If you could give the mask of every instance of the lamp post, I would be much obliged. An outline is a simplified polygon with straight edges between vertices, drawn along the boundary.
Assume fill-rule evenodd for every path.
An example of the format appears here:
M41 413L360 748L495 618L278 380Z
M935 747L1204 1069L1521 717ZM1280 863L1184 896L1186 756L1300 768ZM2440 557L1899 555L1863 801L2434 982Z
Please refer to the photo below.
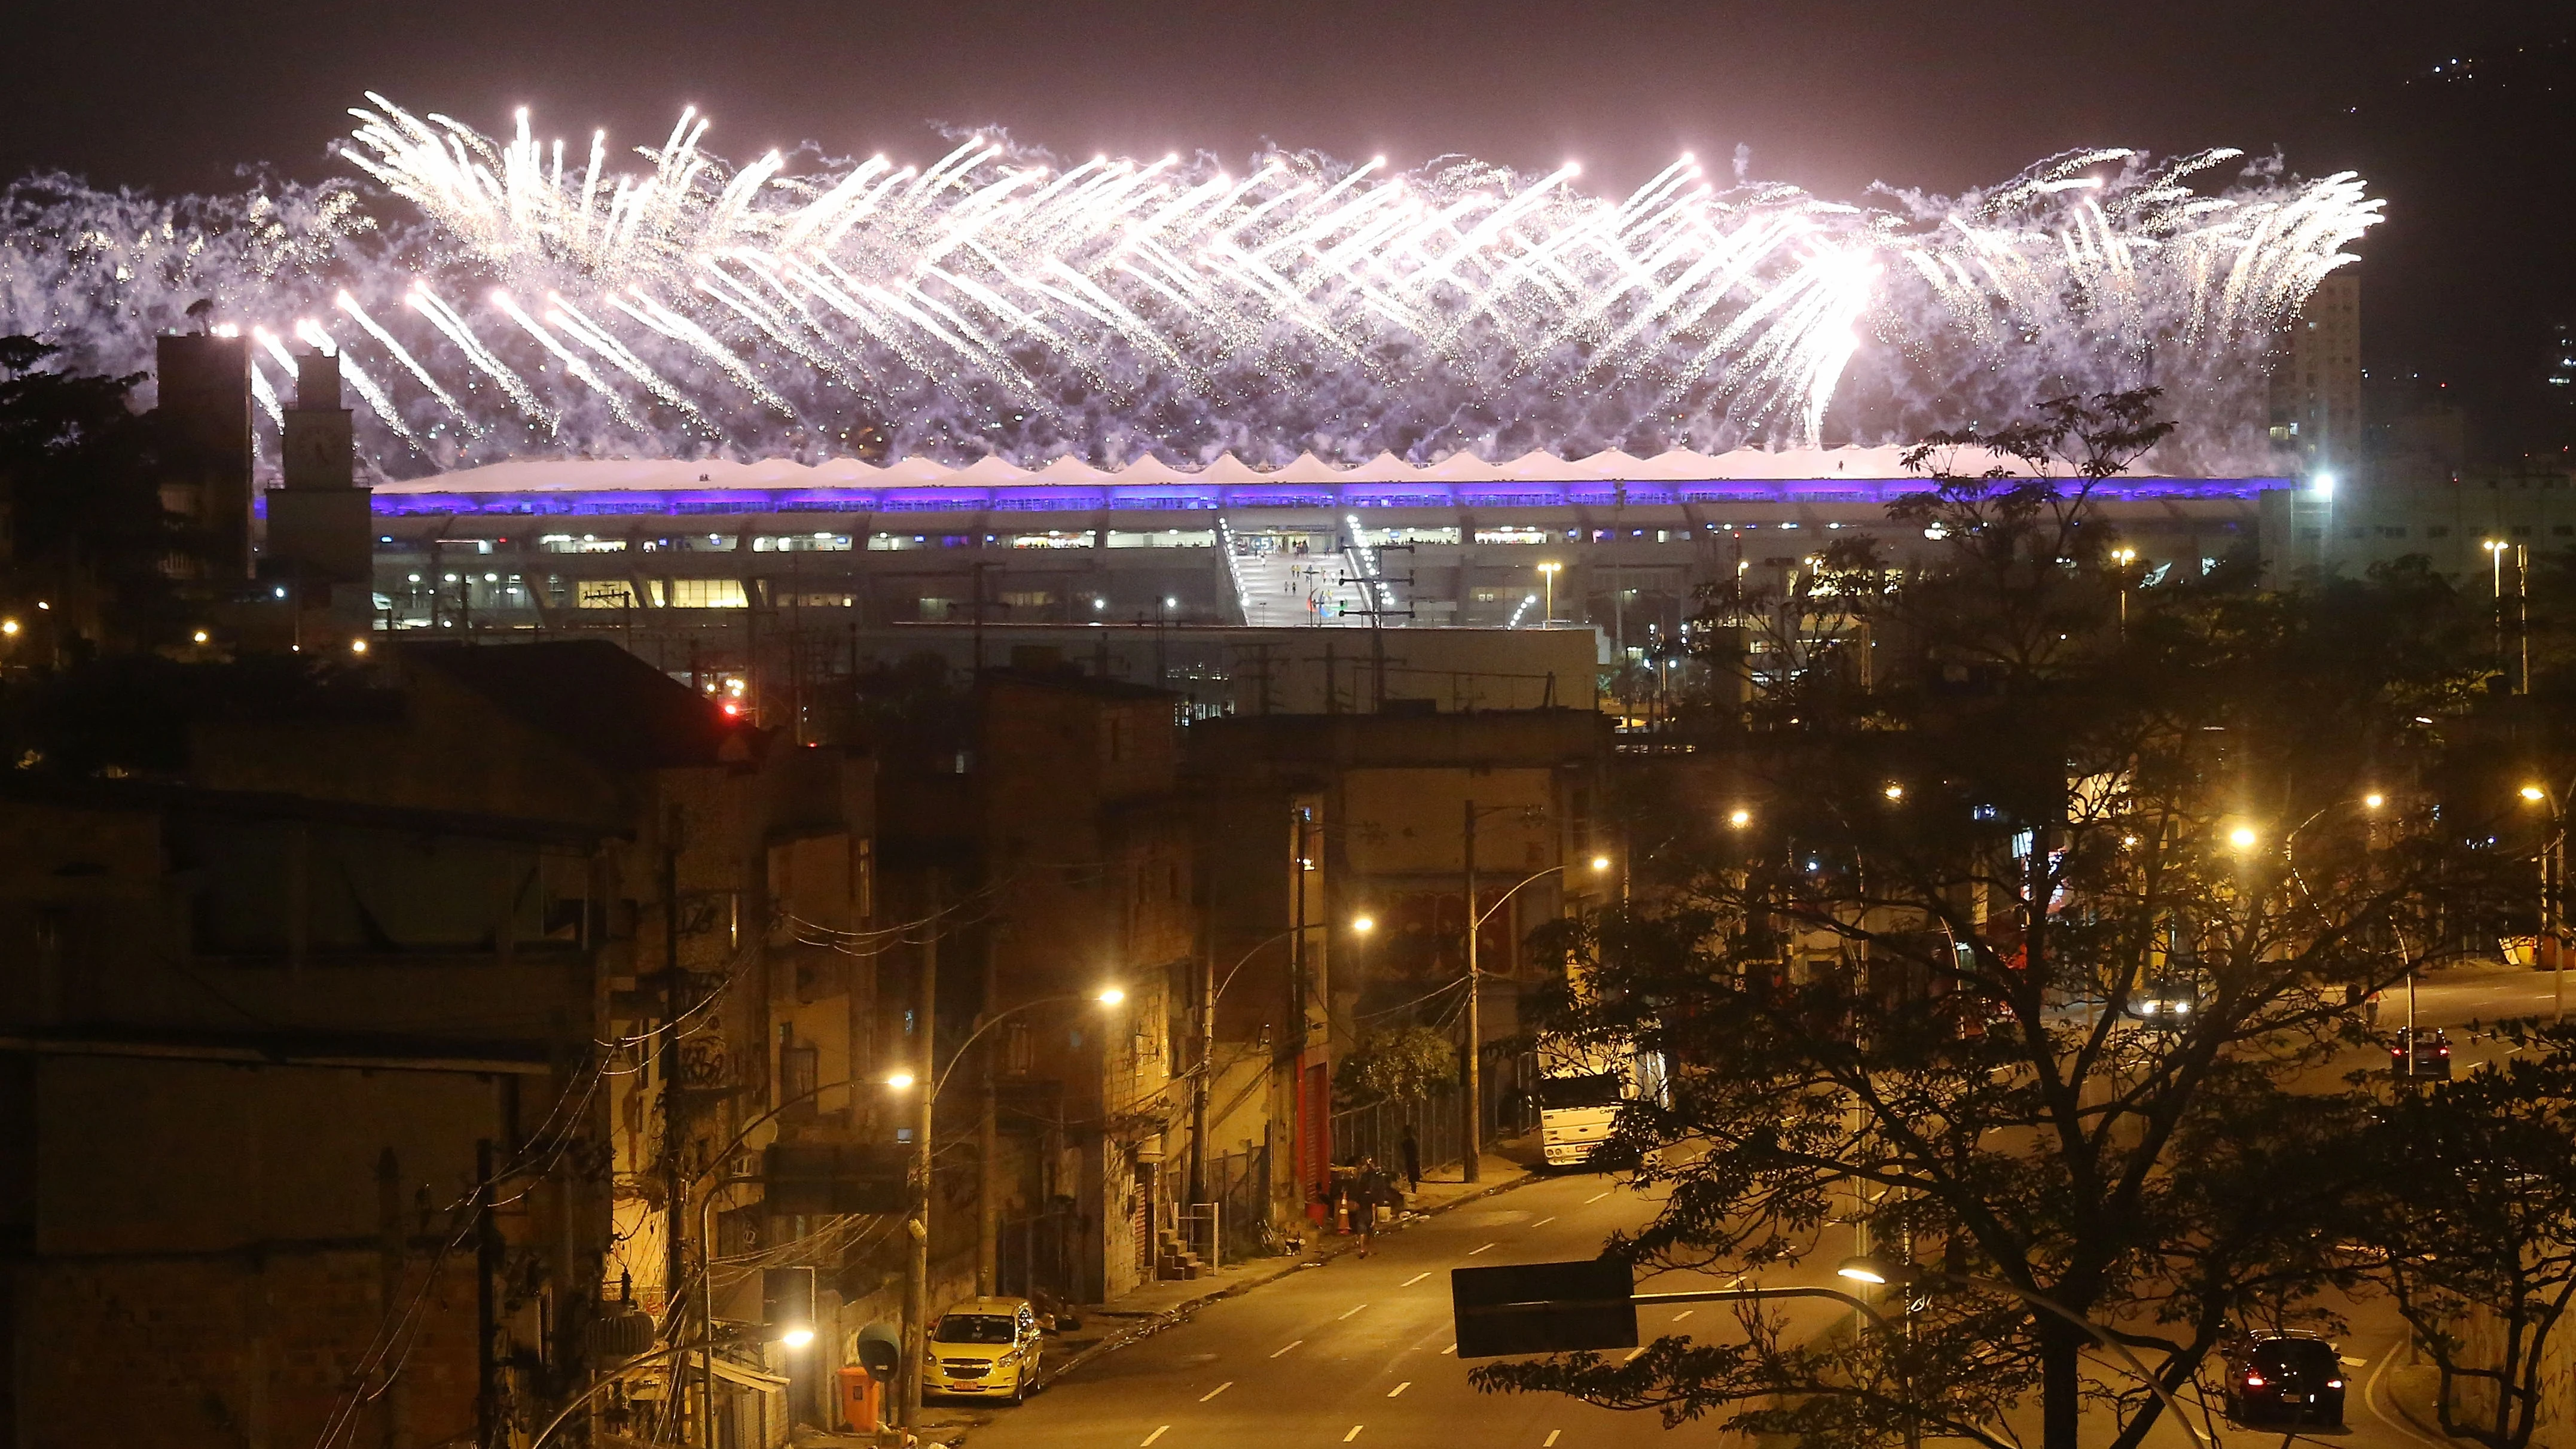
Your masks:
M1845 1259L1836 1269L1838 1277L1869 1284L1907 1286L1932 1280L2007 1295L2064 1321L2122 1359L2159 1399L2199 1444L2210 1441L2192 1422L2170 1388L2144 1365L2127 1346L2080 1313L2044 1295L2005 1281L1947 1273L1865 1256Z
M2494 616L2494 656L2496 671L2501 672L2505 669L2504 618L2502 607L2502 562L2508 545L2502 540L2489 539L2482 542L2482 547L2490 554L2492 570L2492 593Z
M2561 937L2559 898L2564 886L2566 825L2562 792L2553 792L2538 783L2526 783L2518 793L2528 803L2546 803L2551 811L2552 836L2539 854L2539 918L2534 950L2547 943L2553 976L2553 1021L2565 1020L2565 943Z
M2137 557L2136 549L2126 546L2112 550L2109 556L2117 567L2120 584L2118 599L2118 621L2120 634L2124 637L2128 611L2131 571Z
M1471 798L1463 804L1463 840L1466 931L1466 999L1465 1010L1463 1175L1468 1184L1481 1181L1481 986L1479 960L1479 937L1482 924L1502 908L1521 889L1546 876L1564 871L1568 867L1561 863L1530 874L1509 888L1486 911L1478 911L1475 849L1478 816L1526 807L1513 806L1478 807ZM1591 864L1596 873L1608 870L1609 858L1596 856Z
M905 1378L897 1399L900 1428L918 1428L921 1399L921 1372L927 1356L928 1306L928 1236L933 1167L932 1124L936 1099L976 1041L997 1024L1023 1011L1059 1002L1086 999L1077 993L1036 998L993 1014L978 1024L958 1047L946 1068L935 1070L934 1015L925 1009L920 1022L922 1041L920 1072L898 1071L885 1079L884 1085L899 1092L913 1089L930 1079L916 1102L912 1170L919 1213L905 1224L910 1243L902 1328L906 1361L899 1369ZM1107 1007L1124 1001L1124 991L1109 986L1087 998Z
M1206 1176L1205 1144L1208 1130L1207 1115L1212 1088L1214 1016L1217 1004L1239 971L1264 949L1308 931L1323 929L1328 922L1311 922L1295 925L1262 939L1244 952L1220 980L1214 970L1212 954L1202 975L1198 1030L1197 1080L1192 1096L1192 1124L1189 1172L1191 1198L1195 1205L1210 1201ZM1353 933L1365 935L1376 925L1372 917L1361 915L1349 923ZM1303 1002L1302 993L1296 1004L1302 1027Z
M1545 589L1545 604L1542 628L1552 628L1554 623L1554 589L1557 575L1561 568L1561 563L1550 561L1536 565L1542 575Z

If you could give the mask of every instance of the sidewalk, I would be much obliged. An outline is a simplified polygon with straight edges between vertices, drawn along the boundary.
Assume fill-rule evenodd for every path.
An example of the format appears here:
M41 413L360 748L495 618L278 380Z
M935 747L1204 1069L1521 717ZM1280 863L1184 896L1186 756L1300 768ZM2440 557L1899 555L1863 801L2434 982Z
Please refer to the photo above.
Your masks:
M1080 1328L1046 1338L1041 1388L1092 1360L1185 1320L1203 1306L1243 1293L1358 1250L1360 1236L1336 1236L1328 1225L1311 1225L1303 1252L1237 1260L1195 1280L1149 1282L1105 1304L1080 1308ZM1466 1183L1458 1164L1427 1174L1419 1192L1407 1194L1408 1208L1380 1233L1400 1233L1407 1223L1529 1182L1537 1161L1538 1141L1534 1135L1498 1143L1480 1158L1480 1182ZM990 1411L973 1405L924 1405L923 1442L956 1445L972 1427L991 1421Z

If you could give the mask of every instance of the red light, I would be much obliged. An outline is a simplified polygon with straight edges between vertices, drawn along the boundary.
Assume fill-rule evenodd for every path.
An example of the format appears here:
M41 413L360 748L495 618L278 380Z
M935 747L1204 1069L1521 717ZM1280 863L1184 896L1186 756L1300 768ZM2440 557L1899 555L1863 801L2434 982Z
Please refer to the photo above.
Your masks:
M2264 1386L2266 1381L2258 1372L2250 1370L2246 1373L2245 1380L2246 1386L2250 1388L2258 1388Z
M740 706L736 703L728 701L721 706L722 712L729 717L739 717L741 711Z

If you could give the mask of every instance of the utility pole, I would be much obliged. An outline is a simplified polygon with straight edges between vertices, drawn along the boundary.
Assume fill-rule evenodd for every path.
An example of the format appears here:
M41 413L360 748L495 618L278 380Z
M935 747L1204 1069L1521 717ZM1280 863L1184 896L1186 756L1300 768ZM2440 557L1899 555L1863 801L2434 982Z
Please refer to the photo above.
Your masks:
M1465 802L1463 817L1464 871L1467 982L1465 1011L1463 1181L1480 1182L1481 1132L1481 1037L1478 920L1476 892L1476 805L1471 798Z
M686 1267L683 1149L685 1139L681 1092L682 1074L679 1023L684 1013L684 990L679 961L679 914L677 870L682 814L676 803L668 807L663 829L661 886L664 934L662 1038L657 1054L656 1071L660 1084L663 1116L662 1167L666 1211L665 1336L676 1344L680 1337L676 1312Z
M999 1197L996 1052L1000 1038L984 1042L978 1132L978 1209L977 1276L979 1295L998 1293ZM994 1021L997 1004L997 954L991 933L985 935L983 955L982 1010L974 1026L979 1030Z
M935 1054L937 964L942 881L936 871L930 875L926 913L931 930L922 947L916 1014L919 1059L915 1077L916 1104L913 1163L915 1215L905 1226L909 1238L902 1330L905 1353L897 1371L903 1375L898 1398L899 1427L917 1429L920 1421L922 1377L928 1349L929 1223L932 1201L932 1124L937 1077Z
M1193 1207L1209 1202L1206 1156L1207 1118L1213 1071L1213 1036L1216 989L1212 913L1202 908L1198 935L1200 940L1197 1073L1191 1104L1191 1141L1188 1168L1188 1189Z
M475 1201L477 1378L476 1415L478 1449L503 1449L498 1378L496 1280L502 1269L501 1242L494 1219L495 1181L495 1156L491 1139L483 1138L476 1145L477 1192Z

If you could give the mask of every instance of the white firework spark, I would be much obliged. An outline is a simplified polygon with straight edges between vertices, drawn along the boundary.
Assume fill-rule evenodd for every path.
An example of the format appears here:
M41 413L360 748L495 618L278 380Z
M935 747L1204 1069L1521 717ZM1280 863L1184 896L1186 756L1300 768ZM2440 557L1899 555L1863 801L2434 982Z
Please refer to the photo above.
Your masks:
M1454 159L1412 174L1274 151L1238 175L1207 159L1056 161L997 137L972 135L925 169L886 161L800 167L774 152L736 169L703 148L711 122L693 110L625 170L600 133L577 168L520 113L507 140L370 95L341 154L365 181L166 204L41 177L10 187L0 221L0 328L53 336L89 365L131 367L196 297L209 296L281 353L280 334L343 350L380 464L404 472L519 452L832 453L865 428L899 452L1109 461L1149 449L1179 458L1403 455L1820 442L1845 401L1844 434L1955 422L2046 388L2164 384L2223 428L2246 413L2270 339L2379 213L2355 176L2292 180L2265 163L2212 192L2191 181L2239 157L2221 150L2165 162L2117 149L2059 156L1998 187L1950 199L1889 191L1853 207L1773 184L1717 190L1687 156L1618 201L1582 194L1574 166L1535 176ZM327 307L356 325L334 334L313 319Z

